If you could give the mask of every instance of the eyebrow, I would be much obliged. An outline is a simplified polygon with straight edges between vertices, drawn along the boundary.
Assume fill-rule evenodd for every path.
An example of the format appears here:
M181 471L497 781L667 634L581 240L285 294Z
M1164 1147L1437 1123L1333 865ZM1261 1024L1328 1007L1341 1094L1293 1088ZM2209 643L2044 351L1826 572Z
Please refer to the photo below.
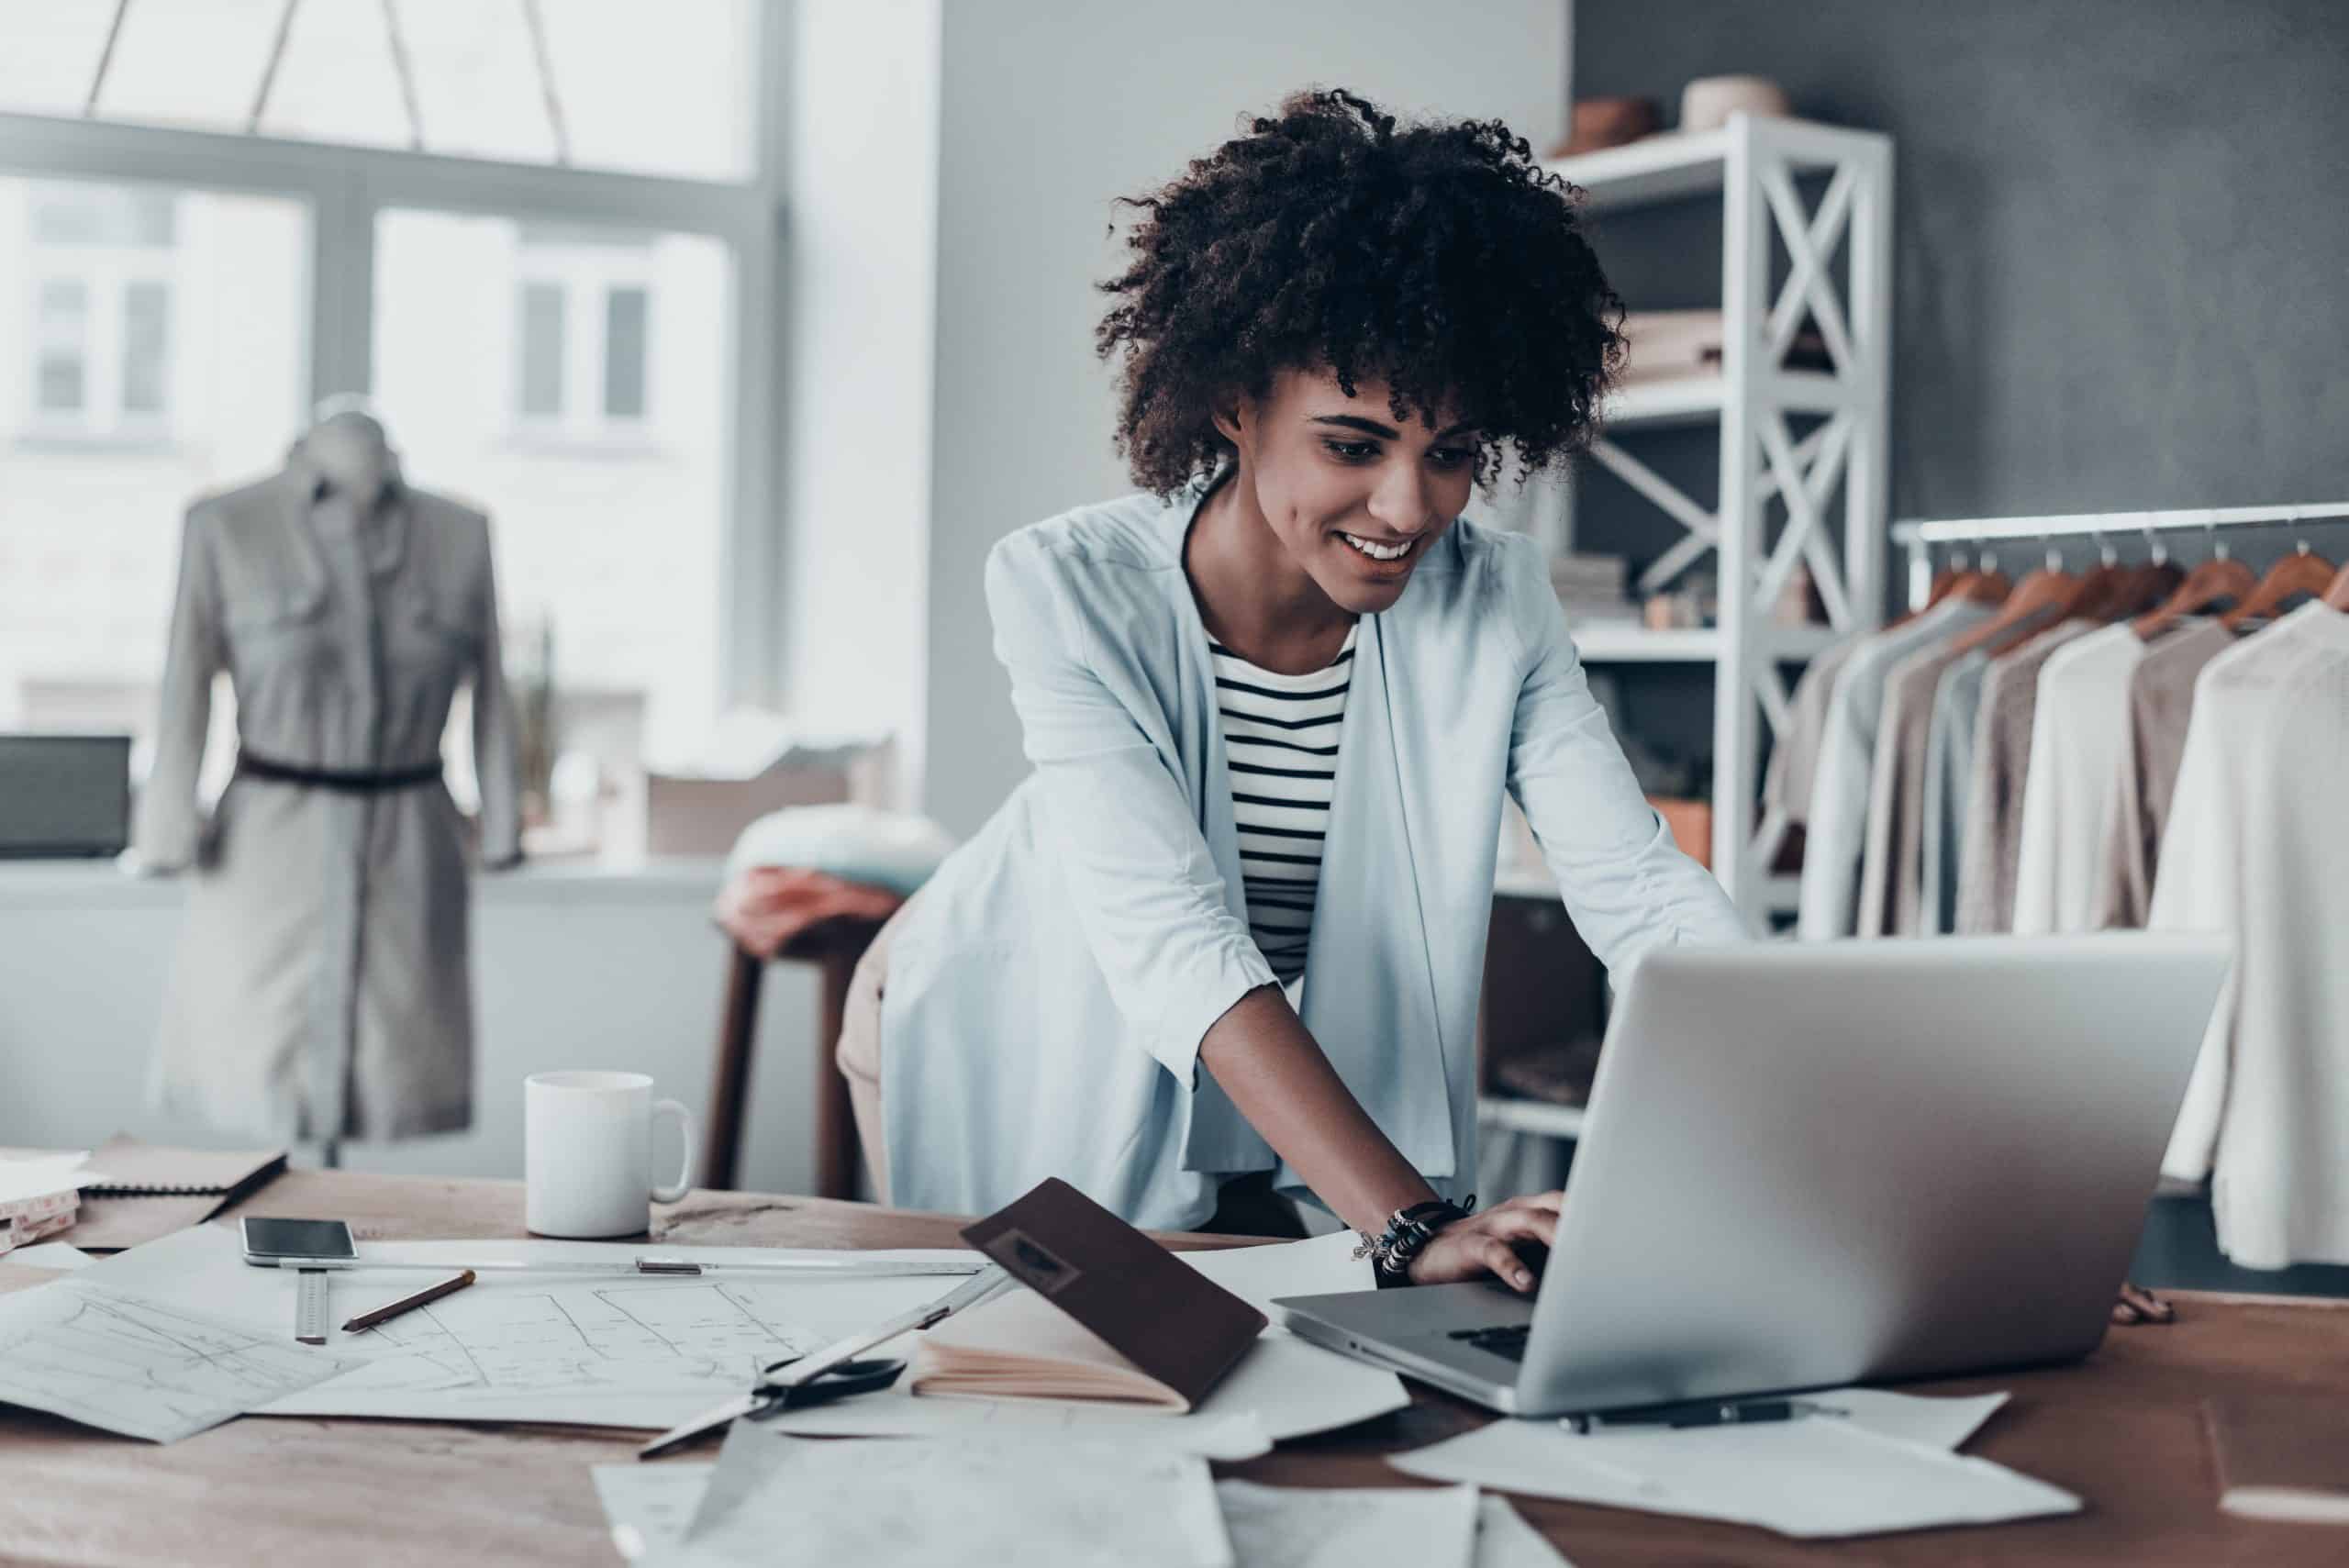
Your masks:
M1335 415L1311 417L1308 422L1346 428L1390 439L1398 438L1399 433L1396 428L1368 418L1355 416ZM1438 433L1436 439L1441 439L1471 431L1475 428L1469 421L1455 424Z

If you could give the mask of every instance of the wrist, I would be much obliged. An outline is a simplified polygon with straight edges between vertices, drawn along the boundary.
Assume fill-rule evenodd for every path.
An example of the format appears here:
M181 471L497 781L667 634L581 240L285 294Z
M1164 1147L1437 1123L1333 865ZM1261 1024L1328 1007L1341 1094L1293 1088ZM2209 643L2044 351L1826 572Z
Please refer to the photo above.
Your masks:
M1473 1194L1461 1205L1436 1198L1397 1209L1390 1216L1383 1231L1374 1238L1368 1231L1357 1230L1361 1242L1353 1255L1372 1259L1375 1284L1382 1288L1415 1283L1414 1264L1441 1231L1466 1217L1477 1201Z

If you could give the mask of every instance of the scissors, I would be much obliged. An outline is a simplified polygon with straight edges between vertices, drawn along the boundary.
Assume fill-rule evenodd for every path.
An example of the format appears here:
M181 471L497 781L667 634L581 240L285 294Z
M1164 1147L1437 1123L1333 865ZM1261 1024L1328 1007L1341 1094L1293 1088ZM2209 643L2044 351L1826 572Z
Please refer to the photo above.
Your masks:
M732 1397L658 1436L639 1450L639 1459L653 1459L725 1428L739 1418L763 1421L786 1409L801 1408L891 1386L906 1368L903 1359L862 1358L862 1352L909 1330L928 1328L958 1311L982 1301L1010 1283L1010 1275L991 1263L949 1294L810 1353L767 1364L749 1393Z

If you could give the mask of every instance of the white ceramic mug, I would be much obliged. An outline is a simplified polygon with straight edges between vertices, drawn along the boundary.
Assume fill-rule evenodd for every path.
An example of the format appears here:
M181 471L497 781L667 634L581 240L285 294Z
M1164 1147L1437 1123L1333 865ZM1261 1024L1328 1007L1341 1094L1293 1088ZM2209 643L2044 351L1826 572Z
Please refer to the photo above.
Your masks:
M675 1202L688 1191L695 1151L693 1121L686 1108L674 1099L651 1100L652 1079L641 1073L594 1070L534 1073L526 1079L526 1224L533 1234L571 1239L607 1239L644 1233L651 1224L651 1201ZM675 1184L654 1186L649 1176L651 1124L663 1113L675 1117L682 1144Z

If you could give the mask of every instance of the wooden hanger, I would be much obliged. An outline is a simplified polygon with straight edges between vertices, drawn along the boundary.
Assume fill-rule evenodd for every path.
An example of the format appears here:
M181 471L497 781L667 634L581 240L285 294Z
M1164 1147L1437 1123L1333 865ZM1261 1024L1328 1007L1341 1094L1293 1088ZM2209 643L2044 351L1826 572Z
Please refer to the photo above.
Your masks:
M2345 566L2342 572L2333 581L2324 596L2323 601L2328 606L2343 613L2349 613L2349 566Z
M1959 655L1998 639L2020 628L2038 628L2076 598L2085 582L2062 570L2059 554L2050 549L2045 565L2029 573L1999 600L1999 612L1983 624L1968 629L1948 644L1947 652Z
M2228 555L2224 545L2213 539L2213 556L2193 568L2166 602L2133 621L2133 628L2141 640L2149 642L2180 619L2224 601L2242 603L2256 589L2257 580L2248 567Z
M2280 559L2258 584L2249 597L2241 601L2234 609L2221 617L2222 625L2230 631L2239 630L2246 621L2269 617L2298 595L2326 595L2338 572L2330 562L2310 552L2303 542L2293 552Z

